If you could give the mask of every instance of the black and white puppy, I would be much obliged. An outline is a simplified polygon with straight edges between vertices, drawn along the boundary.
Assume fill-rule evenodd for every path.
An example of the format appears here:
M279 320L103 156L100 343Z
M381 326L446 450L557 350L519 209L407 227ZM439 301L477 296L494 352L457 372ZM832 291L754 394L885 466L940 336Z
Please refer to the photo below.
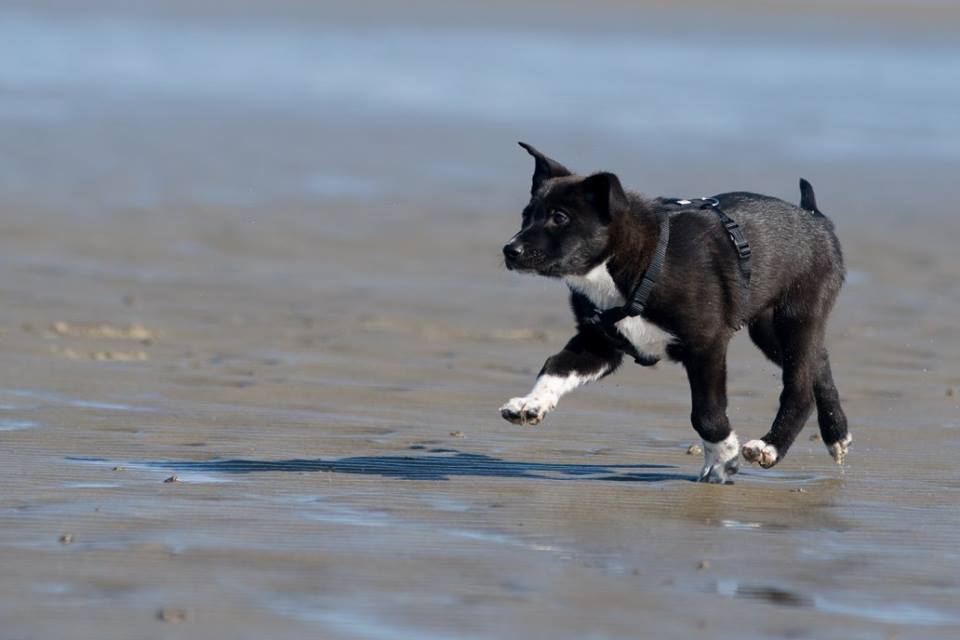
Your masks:
M816 405L823 440L834 459L842 464L851 440L832 375L824 339L826 322L845 277L841 248L831 223L817 208L811 185L801 180L801 208L772 197L743 192L715 195L723 211L740 225L752 247L752 275L747 296L737 261L737 252L713 211L672 206L669 200L651 199L625 191L616 175L604 172L580 177L528 145L520 143L535 159L531 199L523 212L521 230L502 248L508 269L563 279L569 287L579 331L561 351L547 359L530 392L501 406L502 418L517 424L536 425L573 389L614 372L622 362L623 351L595 326L584 321L589 313L623 305L651 262L664 215L670 215L670 232L664 264L642 315L621 319L615 327L650 363L664 356L685 366L692 393L692 425L703 440L705 462L699 477L702 482L725 483L738 469L739 455L768 469L782 460ZM783 388L777 415L768 434L741 446L727 419L726 362L728 342L743 321L753 341L767 357L783 369Z

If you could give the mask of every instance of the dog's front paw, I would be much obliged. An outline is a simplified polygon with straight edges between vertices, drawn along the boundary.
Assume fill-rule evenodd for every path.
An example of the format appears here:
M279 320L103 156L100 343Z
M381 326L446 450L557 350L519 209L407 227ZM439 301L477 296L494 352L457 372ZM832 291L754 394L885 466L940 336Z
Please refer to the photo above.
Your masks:
M741 450L741 454L744 459L750 462L757 463L764 468L769 468L775 465L778 460L778 453L776 447L767 443L762 440L752 440L744 444Z
M702 469L698 478L698 482L714 484L733 484L731 477L739 471L739 460L735 459L724 463L720 463L705 465Z
M542 422L546 414L555 407L556 402L540 396L525 396L511 399L500 408L501 416L508 421L515 424L534 426Z
M705 461L698 478L699 482L715 484L733 484L731 477L739 471L739 457L740 450L738 438L735 433L731 432L728 437L718 443L703 442L704 455Z

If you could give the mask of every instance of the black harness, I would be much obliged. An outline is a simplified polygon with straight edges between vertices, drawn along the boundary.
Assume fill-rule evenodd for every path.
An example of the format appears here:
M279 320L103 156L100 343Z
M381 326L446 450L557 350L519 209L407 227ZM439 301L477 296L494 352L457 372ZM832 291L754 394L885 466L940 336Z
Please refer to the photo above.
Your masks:
M635 287L624 305L601 311L588 299L588 311L581 320L582 324L598 329L613 347L633 357L637 363L643 366L651 366L660 361L658 357L641 352L619 332L615 325L623 319L642 315L664 263L670 235L670 219L673 212L666 212L660 225L660 234L651 260L639 283ZM743 295L742 310L748 309L751 272L751 250L745 235L739 225L722 211L716 198L700 198L695 200L677 199L662 200L665 204L683 207L699 203L699 209L710 209L716 214L734 245L737 252Z

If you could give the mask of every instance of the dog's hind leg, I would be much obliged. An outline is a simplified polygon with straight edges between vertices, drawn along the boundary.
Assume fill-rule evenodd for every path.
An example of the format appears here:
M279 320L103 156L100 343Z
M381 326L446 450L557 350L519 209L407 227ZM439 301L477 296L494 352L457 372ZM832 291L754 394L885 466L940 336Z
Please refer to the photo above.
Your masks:
M726 411L727 406L726 383L726 357L727 343L724 338L706 352L684 357L683 363L687 371L691 389L692 403L691 423L702 439L705 461L699 476L699 482L722 484L731 482L730 477L739 470L739 442L735 433L731 430Z
M830 454L837 463L842 465L847 454L852 438L848 431L847 418L841 406L838 392L834 383L827 350L822 347L819 359L819 368L814 385L814 389L821 437Z
M816 404L821 437L832 457L841 465L847 453L849 445L852 439L848 432L846 416L840 404L839 395L833 380L828 354L825 348L821 348L817 364L817 370L813 390ZM753 341L767 357L778 366L782 366L782 351L773 324L773 311L769 308L750 323L749 332Z
M778 317L775 311L773 318L774 334L780 347L781 364L783 371L783 389L781 393L779 411L770 430L762 439L749 441L743 446L741 453L746 460L758 463L765 468L772 467L784 457L812 412L815 404L814 385L818 376L819 356L822 350L823 324L814 317L802 318ZM761 332L759 328L751 332L752 337Z
M759 314L755 319L751 321L748 327L749 334L753 342L764 354L768 359L778 366L782 367L782 350L773 325L773 308L768 308Z

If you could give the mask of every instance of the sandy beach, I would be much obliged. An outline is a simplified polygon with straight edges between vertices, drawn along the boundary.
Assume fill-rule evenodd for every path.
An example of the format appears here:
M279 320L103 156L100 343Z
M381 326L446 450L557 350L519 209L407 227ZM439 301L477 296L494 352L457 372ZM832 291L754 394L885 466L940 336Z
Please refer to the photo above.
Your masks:
M297 2L263 4L93 3L83 13L65 1L0 7L0 406L0 639L304 638L429 640L443 638L951 638L960 632L960 339L960 253L960 91L951 80L960 68L959 15L948 3L856 3L761 10L745 1L722 13L697 4L507 5L316 6ZM571 396L538 428L520 428L499 419L499 404L527 390L541 364L573 331L562 284L506 272L498 253L518 225L532 168L515 141L527 140L579 171L612 170L629 186L652 195L697 196L745 188L797 201L800 175L814 182L821 207L836 222L850 272L828 332L834 369L855 442L844 470L833 463L809 423L787 459L773 470L745 469L732 487L699 485L686 377L679 365L632 366ZM730 418L741 437L762 436L775 414L780 372L738 335L729 362Z

